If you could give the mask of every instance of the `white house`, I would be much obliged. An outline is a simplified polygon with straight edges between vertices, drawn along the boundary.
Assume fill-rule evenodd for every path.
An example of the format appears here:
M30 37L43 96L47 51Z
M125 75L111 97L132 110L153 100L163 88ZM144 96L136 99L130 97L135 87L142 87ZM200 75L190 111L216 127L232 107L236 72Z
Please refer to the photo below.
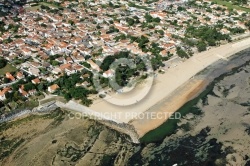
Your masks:
M108 78L113 76L114 75L114 71L110 69L111 70L108 70L103 73L103 77Z
M48 87L48 92L53 93L60 87L56 84L54 84Z
M6 100L5 94L4 94L0 92L0 100L2 101Z

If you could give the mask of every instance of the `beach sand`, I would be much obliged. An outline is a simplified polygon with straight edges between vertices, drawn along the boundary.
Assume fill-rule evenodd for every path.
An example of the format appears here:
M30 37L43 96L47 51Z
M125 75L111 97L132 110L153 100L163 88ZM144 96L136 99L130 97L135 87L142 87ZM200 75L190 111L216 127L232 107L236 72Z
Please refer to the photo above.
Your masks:
M166 121L166 119L173 118L177 118L177 113L176 115L172 114L188 101L196 97L197 93L202 92L206 85L206 81L202 80L194 80L187 83L189 84L179 88L178 92L172 95L171 98L167 98L156 104L147 111L141 114L145 114L145 116L140 115L137 120L136 118L130 122L128 122L134 126L139 136L140 138L150 130L148 129L152 129L156 128ZM150 118L147 118L146 114L148 114L151 116L147 116ZM144 118L141 117L146 117Z

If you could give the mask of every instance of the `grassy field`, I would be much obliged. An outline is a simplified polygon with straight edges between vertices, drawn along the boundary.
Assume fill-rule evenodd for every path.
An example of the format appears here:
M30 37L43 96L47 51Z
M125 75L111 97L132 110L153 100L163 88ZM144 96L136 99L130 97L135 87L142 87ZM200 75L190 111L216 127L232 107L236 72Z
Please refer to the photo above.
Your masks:
M249 12L250 12L250 8L242 7L243 6L234 5L230 2L229 2L222 0L212 0L212 2L214 2L220 5L226 6L228 9L235 9L244 11Z
M23 109L30 108L31 109L36 107L39 106L39 102L37 101L27 101L25 102L20 106L17 108Z
M40 9L41 9L41 5L47 6L51 8L56 8L60 7L56 5L55 4L43 2L39 2L39 4L38 2L36 6L26 7L25 9L28 11L36 11Z
M38 11L36 10L40 9L40 5L37 6L29 7L24 8L28 11Z
M11 65L9 64L7 64L4 68L0 69L0 75L3 75L7 72L13 72L17 71L17 69Z

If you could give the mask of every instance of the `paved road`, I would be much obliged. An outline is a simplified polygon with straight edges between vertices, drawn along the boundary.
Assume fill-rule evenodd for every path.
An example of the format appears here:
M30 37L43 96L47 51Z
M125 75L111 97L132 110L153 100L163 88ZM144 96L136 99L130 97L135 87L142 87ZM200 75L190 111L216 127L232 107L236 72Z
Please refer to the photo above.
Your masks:
M16 81L9 83L0 85L0 88L5 88L3 87L9 86L18 82L20 80L16 80Z
M59 107L55 104L55 101L53 101L48 103L47 103L39 107L32 109L33 110L27 109L21 110L16 113L11 114L7 115L4 117L0 118L0 123L7 122L15 119L19 117L23 117L22 116L37 112L37 113L48 112L54 110Z

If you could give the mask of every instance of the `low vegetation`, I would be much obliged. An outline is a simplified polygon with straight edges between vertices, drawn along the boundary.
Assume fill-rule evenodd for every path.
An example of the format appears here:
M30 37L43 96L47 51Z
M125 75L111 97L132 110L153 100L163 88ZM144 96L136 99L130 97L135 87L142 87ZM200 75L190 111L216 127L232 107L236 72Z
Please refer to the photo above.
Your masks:
M246 0L240 1L242 0L235 0L232 4L232 1L220 0L212 0L214 3L225 6L229 9L231 10L235 9L244 11L249 12L250 12L250 8L247 8L240 5L247 3L246 2Z
M59 109L56 110L48 114L40 115L31 115L25 118L16 120L11 122L5 123L1 123L0 126L0 132L3 133L5 133L3 132L12 129L10 128L16 127L20 125L24 125L28 122L30 122L37 119L53 119L53 122L49 125L52 126L56 126L60 124L65 117L65 112L64 112ZM17 148L26 141L25 136L17 137L18 136L10 137L5 136L5 134L1 134L0 139L0 161L6 158L12 154Z
M15 72L18 70L16 68L9 64L5 64L7 65L5 66L4 67L0 69L0 75L5 75L6 72Z

